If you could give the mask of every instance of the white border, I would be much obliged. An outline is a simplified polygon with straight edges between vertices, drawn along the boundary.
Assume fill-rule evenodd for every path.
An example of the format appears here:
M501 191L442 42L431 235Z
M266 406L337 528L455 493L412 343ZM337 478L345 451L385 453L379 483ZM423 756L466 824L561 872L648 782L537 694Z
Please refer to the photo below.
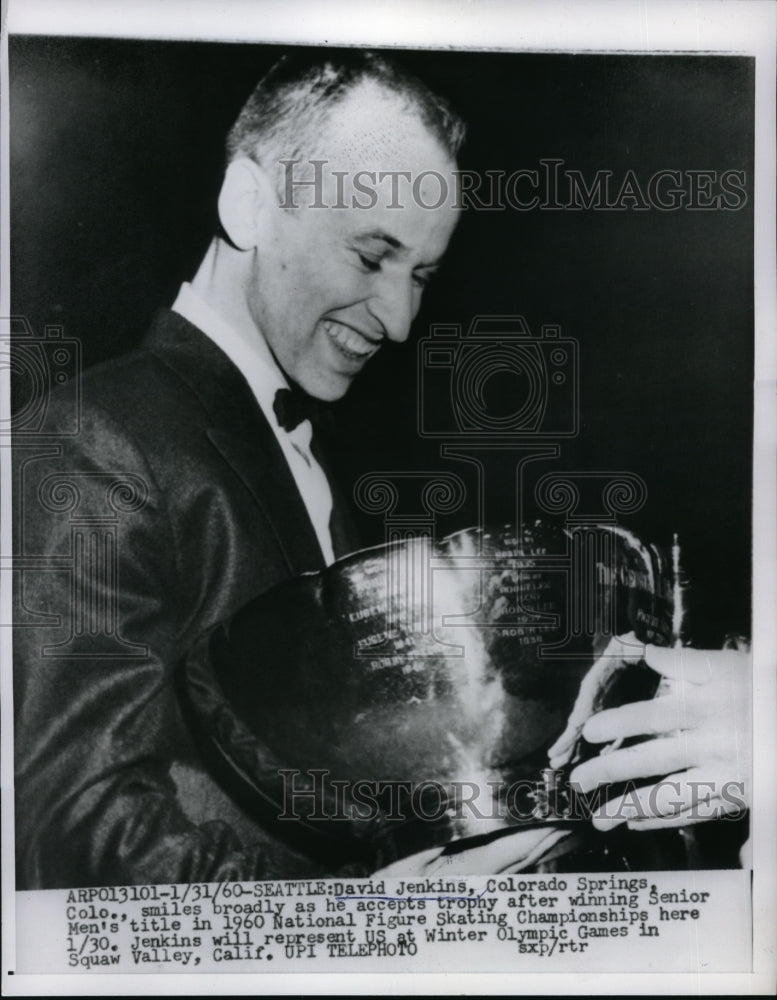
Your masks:
M754 476L754 641L756 753L754 783L754 974L651 974L587 975L540 974L308 975L29 976L8 978L5 971L13 966L13 862L3 853L3 992L7 995L104 995L156 993L170 995L225 992L252 996L262 991L282 993L567 993L738 994L774 993L776 982L777 793L775 789L777 676L777 529L777 415L774 408L777 379L777 291L775 287L775 40L777 36L777 5L759 0L484 0L319 0L54 0L11 0L3 26L0 147L7 151L7 30L16 33L354 45L368 44L416 48L506 49L515 51L680 52L731 52L756 56L756 168L755 172L756 328ZM3 821L4 842L12 825L12 725L9 676L1 678ZM2 261L0 275L0 317L9 315L8 214L8 166L4 156L0 174ZM7 512L10 499L8 449L0 449L1 507ZM0 573L0 612L10 618L9 573ZM10 663L10 629L0 629L0 657ZM10 551L8 517L0 522L2 552ZM7 418L7 383L0 386L0 418Z
M15 33L50 34L343 45L385 44L396 47L598 51L752 51L755 43L767 48L770 17L758 0L519 0L387 0L285 0L15 0L11 0L8 30Z

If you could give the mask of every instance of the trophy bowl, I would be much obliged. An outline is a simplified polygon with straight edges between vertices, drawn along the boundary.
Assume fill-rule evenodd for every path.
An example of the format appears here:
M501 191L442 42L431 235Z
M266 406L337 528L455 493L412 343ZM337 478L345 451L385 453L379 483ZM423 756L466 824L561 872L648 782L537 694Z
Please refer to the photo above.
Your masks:
M611 637L632 632L638 644L671 642L673 602L671 563L663 552L616 525L592 524L563 528L537 521L518 530L511 526L467 529L438 541L416 536L357 552L322 571L290 580L260 596L211 636L193 686L222 754L233 760L265 797L280 803L278 767L299 771L296 788L314 787L317 773L340 792L340 810L369 788L382 819L398 805L385 800L391 789L429 816L436 810L433 842L476 835L529 818L490 808L506 788L539 782L548 762L547 750L565 727L584 675L604 652ZM614 673L602 707L653 695L658 677L645 666ZM478 808L456 816L446 806L465 789ZM208 698L203 698L203 662L207 662ZM359 825L359 810L349 813L350 829ZM246 748L253 741L263 751L252 755Z

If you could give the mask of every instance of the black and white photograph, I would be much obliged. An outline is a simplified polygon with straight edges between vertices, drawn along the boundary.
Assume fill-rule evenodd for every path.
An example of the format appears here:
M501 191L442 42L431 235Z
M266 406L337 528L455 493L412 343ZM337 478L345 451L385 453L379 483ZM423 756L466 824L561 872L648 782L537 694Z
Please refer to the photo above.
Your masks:
M595 34L584 17L619 5L580 4L580 41L556 4L557 41L536 4L483 4L483 25L471 7L430 3L405 23L334 3L330 30L320 4L263 5L195 4L164 2L165 22L142 21L149 5L73 5L83 20L16 14L4 26L2 360L3 881L5 990L19 996L104 988L144 993L164 973L165 991L220 992L327 991L320 973L336 974L340 991L418 992L427 973L441 992L768 992L776 971L763 946L774 930L774 449L774 51L760 39L776 26L768 5L746 3L728 42L732 3L646 5L632 35Z

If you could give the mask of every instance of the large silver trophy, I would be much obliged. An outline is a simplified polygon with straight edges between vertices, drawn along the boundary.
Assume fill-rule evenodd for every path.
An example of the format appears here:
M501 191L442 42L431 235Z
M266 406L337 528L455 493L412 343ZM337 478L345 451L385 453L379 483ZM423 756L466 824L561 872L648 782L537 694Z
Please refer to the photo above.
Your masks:
M565 729L585 676L597 665L596 708L652 696L659 678L647 666L601 665L612 636L631 634L637 651L647 642L665 646L673 640L674 580L669 556L618 526L593 524L563 528L537 521L522 528L468 529L437 542L422 536L358 552L320 573L306 575L279 586L249 604L226 629L218 629L189 661L189 680L193 698L222 756L278 817L327 830L327 838L379 843L382 858L395 858L434 844L461 844L524 824L553 823L590 827L564 783L566 775L549 769L548 749ZM580 743L572 758L597 751Z

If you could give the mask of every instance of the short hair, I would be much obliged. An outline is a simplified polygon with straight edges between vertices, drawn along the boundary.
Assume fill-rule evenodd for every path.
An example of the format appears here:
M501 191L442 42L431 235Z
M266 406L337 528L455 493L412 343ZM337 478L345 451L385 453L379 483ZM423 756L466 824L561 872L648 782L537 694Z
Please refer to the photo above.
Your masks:
M335 53L330 50L325 53L296 53L283 56L259 82L241 111L227 138L227 162L243 156L259 161L262 157L282 155L292 158L309 157L320 147L323 121L330 111L362 82L373 82L392 96L405 102L408 111L413 112L454 161L465 138L466 126L447 101L393 60L376 52L356 50Z

